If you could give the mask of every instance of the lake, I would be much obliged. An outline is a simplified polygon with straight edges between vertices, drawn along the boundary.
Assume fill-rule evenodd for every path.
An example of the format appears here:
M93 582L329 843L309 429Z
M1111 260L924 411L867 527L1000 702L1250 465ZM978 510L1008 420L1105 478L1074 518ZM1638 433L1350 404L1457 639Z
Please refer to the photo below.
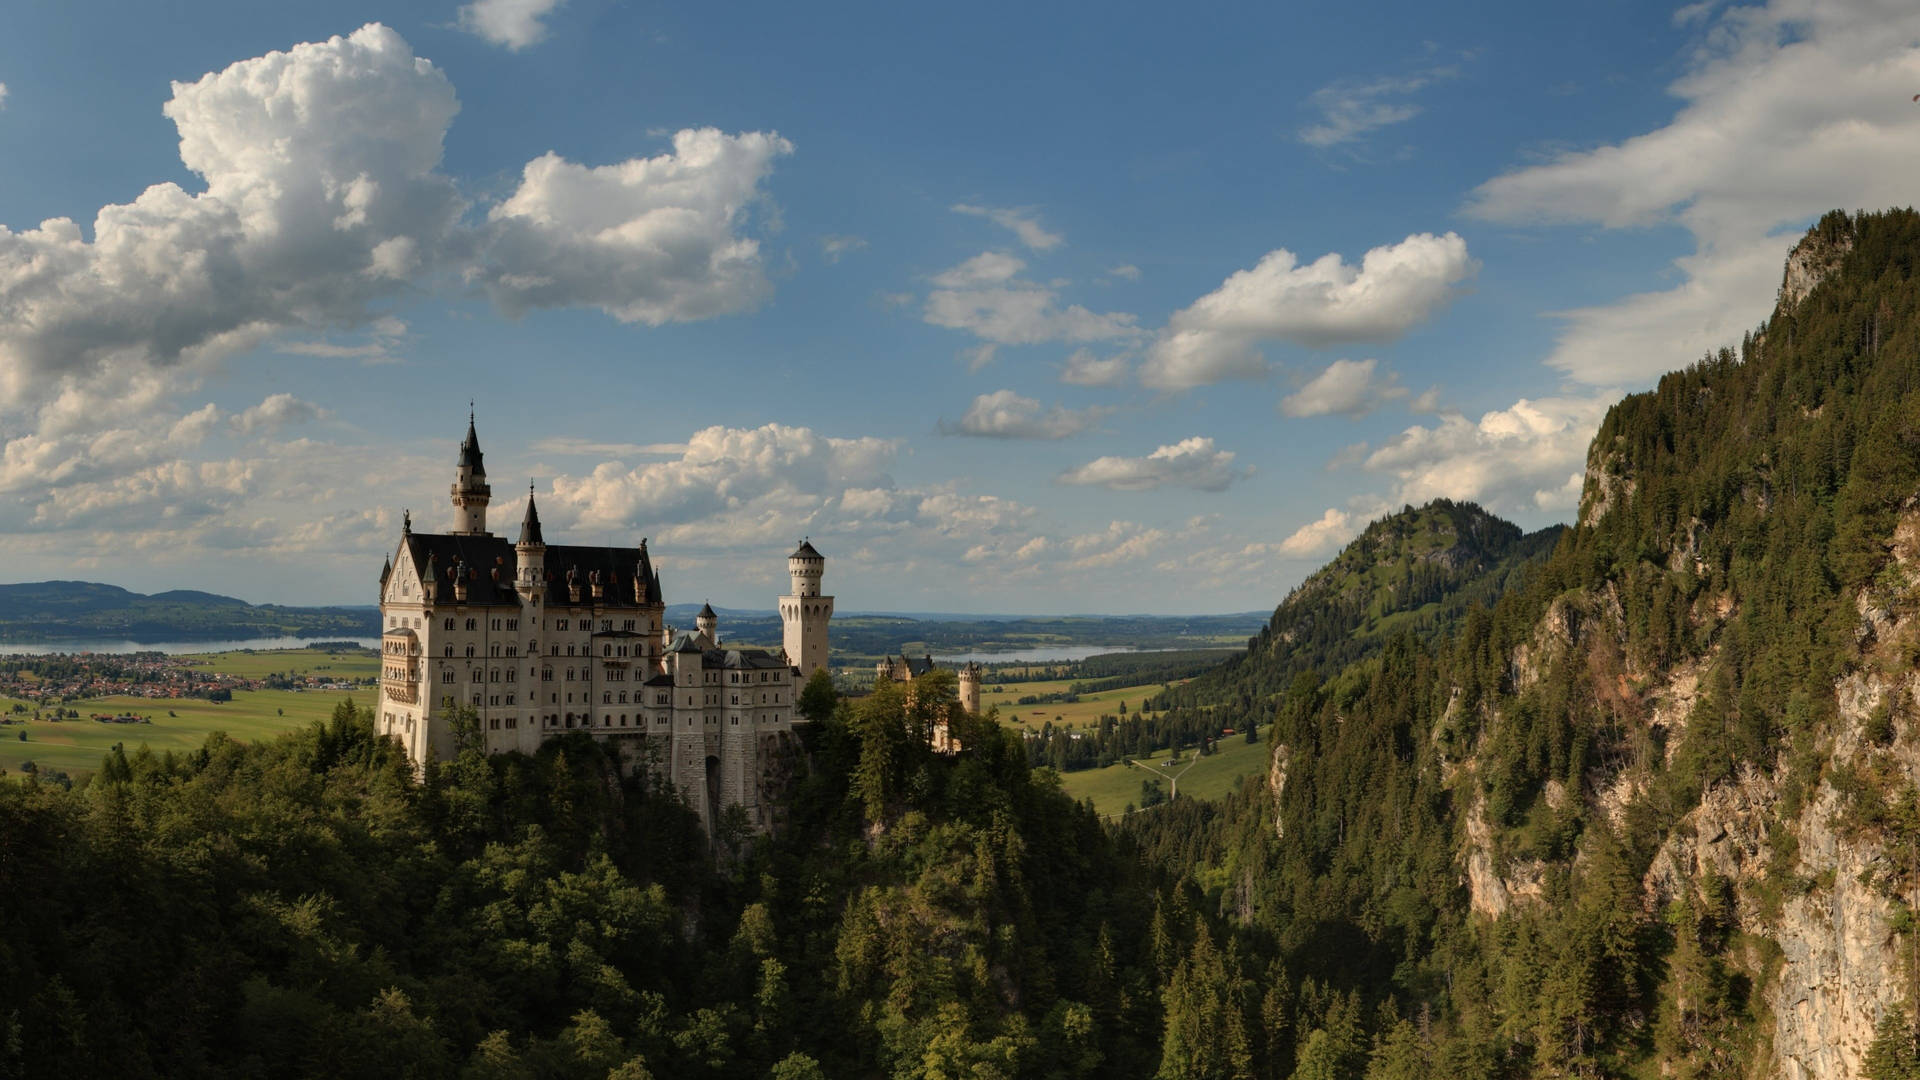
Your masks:
M1033 647L1003 651L985 652L940 653L935 658L945 663L979 662L984 663L1037 663L1078 661L1097 655L1169 650L1140 650L1130 646L1117 645L1073 646L1062 645Z
M313 636L182 642L137 642L122 640L78 640L43 643L0 642L0 655L11 654L37 655L90 653L101 654L128 654L142 652L157 652L167 654L203 653L245 650L303 649L312 641L349 641L368 649L379 649L379 638L318 635Z

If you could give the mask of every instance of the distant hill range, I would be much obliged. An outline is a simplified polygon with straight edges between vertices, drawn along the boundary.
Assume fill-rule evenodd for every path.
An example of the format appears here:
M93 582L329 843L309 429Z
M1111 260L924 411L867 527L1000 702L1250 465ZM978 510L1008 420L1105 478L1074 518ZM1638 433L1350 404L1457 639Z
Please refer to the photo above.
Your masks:
M136 642L209 641L268 637L375 637L382 631L375 607L297 607L249 604L236 598L188 589L145 595L111 585L76 580L0 585L0 644L122 639ZM874 657L904 651L915 654L1013 650L1049 646L1110 646L1139 649L1185 649L1243 642L1267 622L1265 612L1213 616L1057 616L842 614L832 620L832 644L836 657ZM775 611L718 609L722 640L748 646L780 646L783 634ZM692 630L699 604L674 604L666 610L669 624Z
M1115 647L1119 649L1190 649L1220 646L1242 646L1267 623L1267 612L1187 616L1105 615L1027 616L910 613L837 613L831 623L831 644L836 663L847 659L899 654L949 656L955 653L1012 651L1048 647ZM745 646L778 647L783 639L781 626L776 612L717 608L721 640ZM667 621L675 627L692 629L699 604L674 604L667 607Z
M207 641L286 636L319 637L374 637L380 633L378 609L371 607L294 607L250 604L236 598L192 590L174 590L148 596L107 584L77 581L49 581L0 586L0 642L50 642L111 639L148 643L167 641Z

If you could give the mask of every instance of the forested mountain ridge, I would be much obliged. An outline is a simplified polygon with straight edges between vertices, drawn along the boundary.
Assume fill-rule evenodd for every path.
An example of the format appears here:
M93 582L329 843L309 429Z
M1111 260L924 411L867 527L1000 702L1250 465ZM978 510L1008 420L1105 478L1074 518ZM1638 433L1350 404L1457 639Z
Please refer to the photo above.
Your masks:
M1267 942L1292 974L1295 996L1357 994L1363 1005L1302 1026L1291 1063L1312 1075L1912 1077L1920 1073L1912 1023L1920 882L1920 312L1920 214L1827 214L1790 257L1776 310L1761 330L1613 407L1593 442L1581 517L1523 584L1430 643L1406 634L1332 677L1297 679L1277 709L1271 776L1220 807L1178 803L1124 824L1142 852L1204 884L1250 942Z
M49 581L0 585L0 642L111 638L147 642L174 640L202 641L285 636L376 636L380 633L379 612L374 606L309 608L250 604L236 598L192 590L175 590L148 595L105 584L77 581Z
M1393 635L1405 630L1427 640L1451 630L1473 604L1488 605L1551 551L1563 527L1555 525L1531 534L1475 505L1439 499L1418 508L1408 507L1373 521L1327 565L1309 575L1281 602L1245 654L1152 700L1153 709L1212 705L1230 722L1249 717L1264 720L1298 673L1311 672L1323 678L1376 651Z

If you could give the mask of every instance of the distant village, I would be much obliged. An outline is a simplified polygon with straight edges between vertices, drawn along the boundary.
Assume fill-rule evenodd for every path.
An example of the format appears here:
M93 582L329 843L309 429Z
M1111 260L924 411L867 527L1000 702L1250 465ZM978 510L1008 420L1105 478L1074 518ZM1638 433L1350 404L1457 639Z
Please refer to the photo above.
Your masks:
M345 690L375 685L377 680L344 678L328 672L275 674L247 677L214 672L203 659L154 653L125 654L0 655L0 696L49 706L105 696L130 696L152 699L181 698L228 699L234 691L271 689L286 690Z

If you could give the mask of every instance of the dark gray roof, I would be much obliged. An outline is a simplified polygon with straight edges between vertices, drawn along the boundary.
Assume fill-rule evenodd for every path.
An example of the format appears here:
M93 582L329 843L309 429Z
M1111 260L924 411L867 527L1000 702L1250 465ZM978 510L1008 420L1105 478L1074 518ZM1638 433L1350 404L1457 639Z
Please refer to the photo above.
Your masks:
M527 506L523 519L520 535L517 542L521 544L544 544L538 515L533 494L530 490Z
M703 659L706 666L721 668L762 670L769 669L786 670L791 666L777 654L766 650L754 649L714 649L705 651Z
M453 603L453 576L456 566L465 571L469 605L520 605L515 585L517 554L506 538L490 535L409 533L404 536L403 553L412 558L415 572L424 578L430 565L439 585L438 602ZM596 603L606 608L636 608L633 585L635 575L645 569L649 574L644 591L649 603L657 603L658 583L644 556L622 547L547 546L544 561L552 605L563 605L571 602L565 586L574 574L582 587L582 603L591 598L590 585L596 572L604 586L604 597Z
M716 614L709 603L703 603L703 606L697 617L700 618L717 618Z
M470 412L469 427L460 449L460 455L457 465L464 467L470 466L476 474L484 476L483 455L478 446L473 417Z
M810 540L803 540L790 558L798 558L820 560L825 558L811 545Z
M704 651L694 638L694 634L686 633L679 634L666 652L671 653L703 653Z

